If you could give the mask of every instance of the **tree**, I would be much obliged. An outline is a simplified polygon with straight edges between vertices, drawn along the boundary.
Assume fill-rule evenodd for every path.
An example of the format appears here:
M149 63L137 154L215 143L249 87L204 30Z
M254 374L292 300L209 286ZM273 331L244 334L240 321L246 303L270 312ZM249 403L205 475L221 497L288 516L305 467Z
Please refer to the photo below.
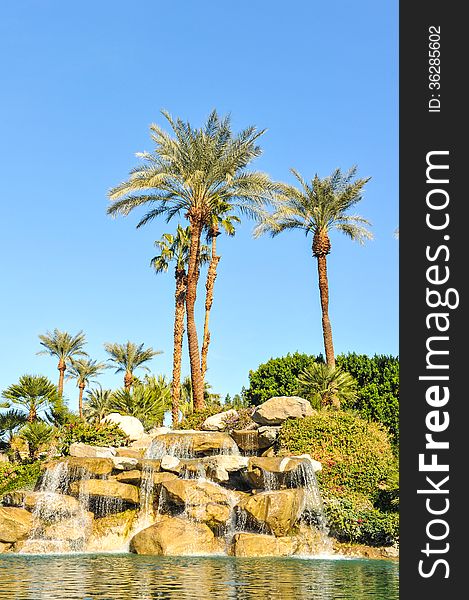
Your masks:
M264 131L251 126L233 136L229 117L221 117L213 110L203 128L197 129L180 119L175 120L166 112L162 112L172 130L173 136L167 133L156 124L151 125L151 136L156 146L153 153L139 153L144 163L131 171L130 178L112 189L108 194L112 203L107 212L111 215L127 215L134 209L143 205L152 207L138 223L137 228L164 214L167 222L176 215L183 214L190 224L191 236L187 273L186 304L187 327L190 364L195 410L201 410L204 405L204 387L195 317L195 311L202 232L212 224L213 216L221 207L251 215L258 215L261 209L277 191L277 187L265 173L245 171L248 164L262 153L257 141Z
M133 383L134 377L133 373L136 368L140 368L149 371L148 367L144 363L150 361L153 357L162 353L162 351L151 348L144 349L144 344L137 345L129 341L125 344L111 343L104 344L105 350L112 357L107 359L117 367L115 374L124 372L124 388L129 391Z
M2 438L7 432L8 434L7 442L9 443L13 435L16 430L27 422L27 416L22 412L18 410L14 409L9 409L4 413L0 413L0 438Z
M203 340L201 352L201 368L202 378L205 378L207 367L207 359L210 340L209 319L213 302L214 286L217 275L217 269L221 256L217 255L217 250L216 246L217 238L221 233L220 227L230 236L235 236L235 228L234 223L239 223L240 219L235 215L223 215L230 208L220 206L217 212L212 215L212 223L207 232L207 239L211 244L211 253L209 266L207 274L206 285L205 314L203 336Z
M81 358L76 360L72 359L67 371L70 379L76 379L79 390L79 398L78 402L79 408L79 415L80 419L83 419L83 395L85 388L92 380L92 378L96 377L102 373L109 366L104 363L94 360Z
M20 437L28 443L29 455L32 460L36 459L41 448L51 442L55 433L55 428L42 421L38 420L33 422L29 422L20 432Z
M58 366L59 373L58 392L61 397L63 394L63 388L65 371L72 358L81 357L86 357L87 353L83 349L86 342L85 337L82 331L73 336L66 332L62 332L56 328L52 333L48 332L43 335L39 335L40 343L45 349L37 353L40 354L47 354L55 357L59 359Z
M56 387L49 379L44 376L26 374L20 377L19 382L10 386L2 392L2 397L17 405L24 406L27 410L27 420L31 423L38 419L38 410L44 407L53 405L57 398L58 392Z
M172 404L172 425L176 428L179 418L180 383L181 377L182 350L184 327L185 302L187 286L187 268L190 246L190 225L185 228L178 224L176 235L165 233L160 240L155 242L155 246L159 248L161 253L151 259L151 265L157 274L167 272L171 262L175 262L175 279L176 283L175 296L174 337L173 356L173 366L171 390ZM209 246L202 245L200 250L199 263L201 265L209 261Z
M353 402L357 397L357 386L356 382L351 375L340 368L336 366L332 367L323 363L312 363L299 374L298 379L298 394L310 401L313 407L319 409L330 406L339 409L343 401Z
M344 174L338 168L328 177L320 179L317 174L309 184L294 168L291 171L300 184L300 188L287 184L283 184L283 194L279 196L275 212L271 215L265 216L264 220L256 227L255 237L267 232L274 236L286 230L301 229L307 235L312 233L312 254L317 260L324 346L327 364L331 367L335 366L335 360L331 325L329 317L329 289L327 271L327 256L332 249L329 234L332 229L337 229L352 239L361 243L373 237L366 227L371 224L365 219L357 215L350 215L346 212L361 200L363 188L370 178L353 180L356 173L356 166Z
M96 423L100 423L107 414L111 412L111 399L113 392L109 389L104 389L104 391L100 385L100 387L87 391L87 396L83 405L83 411L87 420L93 421Z

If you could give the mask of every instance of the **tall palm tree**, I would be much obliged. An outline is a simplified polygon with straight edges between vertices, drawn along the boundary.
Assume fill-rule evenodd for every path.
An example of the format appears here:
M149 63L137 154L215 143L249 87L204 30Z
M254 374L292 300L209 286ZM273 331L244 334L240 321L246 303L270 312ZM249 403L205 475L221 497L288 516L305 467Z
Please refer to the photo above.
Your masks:
M14 404L22 406L27 409L27 419L30 423L38 419L38 410L47 406L53 406L57 398L58 394L57 388L49 379L44 376L26 374L20 377L18 383L10 385L7 389L2 392L2 397Z
M257 215L259 210L275 194L277 187L265 173L246 171L249 163L262 153L257 141L264 131L251 126L234 136L231 129L230 116L221 118L214 110L202 128L196 129L180 119L175 120L166 112L162 112L175 135L170 135L157 125L151 125L151 135L156 147L153 153L144 152L138 155L144 163L132 170L129 179L110 190L109 197L112 203L107 212L112 215L127 215L134 209L142 205L151 206L149 210L138 223L137 228L164 214L168 222L173 216L183 214L190 224L191 236L187 274L186 308L188 341L192 384L194 389L194 403L197 411L204 407L204 387L195 317L195 312L202 231L210 225L214 211L222 204L249 215Z
M218 264L221 258L217 253L216 243L222 229L230 236L235 236L235 227L234 223L239 223L240 219L235 215L223 214L229 210L229 206L221 206L212 216L212 221L207 233L207 239L211 244L211 250L210 263L208 269L206 283L205 314L203 336L203 340L201 352L201 367L202 377L205 378L207 367L207 359L210 340L209 319L213 301L214 286L217 275Z
M52 333L48 332L39 336L41 341L40 343L45 349L37 353L40 354L47 354L55 357L59 359L58 366L59 373L58 392L61 397L63 393L64 377L67 366L72 358L81 357L86 357L87 353L83 349L86 342L85 336L82 331L73 336L67 332L56 329Z
M348 172L343 173L338 168L329 176L321 179L317 175L308 183L294 168L291 171L299 183L300 188L284 183L282 196L278 200L275 212L271 215L267 215L254 231L256 237L267 232L274 236L286 230L301 229L307 235L312 233L312 254L317 260L320 298L322 314L322 324L326 363L330 366L335 366L335 360L331 325L329 317L329 291L327 271L327 256L331 250L330 231L335 228L360 244L373 237L370 231L365 227L371 224L360 216L347 214L348 210L357 204L362 198L362 190L370 178L353 180L356 174L356 167L352 167Z
M159 248L161 253L151 259L151 265L157 274L167 272L171 262L175 262L175 279L176 283L175 298L174 337L173 358L173 368L171 389L172 407L172 425L176 428L179 418L180 380L181 376L182 350L184 327L185 302L187 285L187 268L190 245L190 225L184 228L179 224L175 235L165 233L160 240L155 242L155 246ZM209 261L209 249L206 245L202 245L200 251L199 264L203 264Z
M83 419L83 394L86 386L96 377L102 373L108 366L107 364L86 358L80 359L71 359L71 364L67 367L67 372L70 379L76 379L79 390L79 398L78 402L80 419Z
M150 361L153 357L162 353L162 351L151 348L144 349L144 344L137 345L129 341L125 344L111 343L105 343L104 346L107 353L111 356L108 360L116 366L116 373L124 373L124 388L129 391L133 383L134 377L133 373L136 368L140 368L149 371L148 367L144 363Z

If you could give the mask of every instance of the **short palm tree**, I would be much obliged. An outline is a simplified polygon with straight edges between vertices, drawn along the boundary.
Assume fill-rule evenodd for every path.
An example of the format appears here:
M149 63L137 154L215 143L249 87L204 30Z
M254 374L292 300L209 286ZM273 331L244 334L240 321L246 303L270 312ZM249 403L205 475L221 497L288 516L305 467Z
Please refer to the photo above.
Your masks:
M205 314L203 336L203 341L201 351L201 367L202 377L205 378L207 367L207 359L210 340L209 320L211 310L213 303L214 287L217 274L218 264L221 258L217 253L217 238L221 233L223 229L228 236L235 236L235 224L241 221L236 215L224 214L229 210L230 206L220 206L218 210L212 215L212 221L207 232L207 240L211 245L211 253L206 282Z
M164 377L146 379L145 383L140 383L134 386L131 390L121 389L113 393L110 400L110 409L124 415L134 416L140 420L146 429L162 424L165 412L171 407L171 391L170 384L166 381Z
M340 367L333 367L323 363L313 363L299 373L298 380L298 393L310 401L313 407L318 409L331 406L335 408L340 408L341 402L353 402L357 397L357 384L353 377L347 372L343 371Z
M26 374L20 377L17 384L10 385L7 389L2 392L2 397L14 404L25 407L27 411L27 419L30 423L38 420L38 411L43 408L53 405L57 398L58 393L57 388L49 379L44 376Z
M18 410L14 409L10 409L5 412L0 414L0 438L2 438L5 434L9 434L6 441L9 442L16 430L27 422L27 416L22 412Z
M166 112L162 112L172 130L172 136L155 124L151 126L151 136L156 146L154 152L138 154L144 163L131 171L129 179L110 190L109 197L112 203L107 212L112 215L128 215L133 209L145 205L150 209L138 223L139 227L163 215L167 221L177 215L183 215L189 222L191 229L191 241L188 260L186 302L187 326L189 353L195 407L197 411L204 407L204 387L195 317L195 311L202 232L211 225L214 212L222 205L249 215L257 215L259 210L275 194L277 187L265 173L246 171L250 162L262 153L257 143L264 131L251 126L233 136L229 117L221 118L214 110L202 128L196 129L180 119L175 120Z
M67 332L54 329L54 331L39 336L41 341L40 344L45 348L37 354L47 354L55 357L59 359L58 366L59 373L58 392L61 397L63 394L64 377L66 369L72 358L82 357L86 357L87 353L83 349L86 342L85 336L82 331L73 336Z
M137 345L129 341L125 344L111 343L104 344L105 350L111 357L107 360L117 367L115 373L124 373L124 388L129 391L133 383L134 377L133 373L136 368L140 368L149 371L148 367L144 363L150 361L153 357L162 353L162 351L151 348L144 349L144 344Z
M370 178L353 180L356 174L356 166L344 174L338 168L328 177L321 179L316 174L311 182L307 182L295 169L290 170L300 184L299 188L284 183L282 195L279 199L274 214L265 216L263 221L256 228L254 233L256 237L264 233L270 233L273 237L286 230L297 229L303 230L306 235L312 234L312 254L317 260L324 346L327 365L335 366L335 360L331 325L329 317L329 288L327 272L327 256L331 250L330 231L335 228L360 244L373 237L370 231L365 227L371 224L361 216L347 214L348 210L355 206L362 198L363 188Z
M113 391L109 389L104 389L100 386L99 388L95 388L87 391L87 395L83 405L83 411L86 419L92 422L99 423L107 414L111 412L110 403Z
M77 385L79 389L79 397L78 402L80 419L83 419L83 395L85 388L90 382L94 382L93 378L94 378L101 374L108 366L107 364L86 358L76 359L72 359L70 364L67 369L69 379L76 379Z
M20 437L28 443L29 454L31 459L33 460L37 458L40 450L45 446L49 445L53 438L56 431L55 428L42 421L38 420L28 423L20 432Z
M159 248L160 253L151 260L151 265L157 274L167 272L171 262L175 262L175 279L176 283L175 298L174 337L173 356L173 367L171 393L172 399L172 419L173 427L177 426L179 415L180 381L181 377L182 351L184 328L185 303L187 284L187 267L190 245L190 225L184 228L179 224L175 235L165 233L160 240L155 242L155 246ZM203 264L209 261L209 246L202 245L200 250L199 263Z

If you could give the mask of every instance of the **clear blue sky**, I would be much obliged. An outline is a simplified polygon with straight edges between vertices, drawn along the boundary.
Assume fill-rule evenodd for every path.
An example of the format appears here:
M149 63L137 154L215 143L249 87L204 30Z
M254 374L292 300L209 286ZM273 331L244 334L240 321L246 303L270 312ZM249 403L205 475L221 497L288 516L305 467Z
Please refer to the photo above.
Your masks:
M1 128L0 141L1 199L0 391L26 373L41 373L57 381L56 360L35 354L40 349L38 335L56 327L74 333L83 330L88 338L87 350L93 359L106 360L103 343L133 341L165 351L150 363L153 372L171 374L174 280L171 274L156 276L149 267L154 241L177 226L160 221L136 231L139 214L113 220L106 215L108 189L125 178L138 161L135 152L152 149L148 127L153 121L162 124L161 108L200 126L210 111L231 112L235 131L250 124L269 129L262 140L263 156L252 165L278 180L293 181L288 168L295 167L307 178L358 164L360 176L372 176L357 211L373 223L374 240L363 247L335 233L328 263L331 299L330 310L336 353L398 354L398 243L393 234L398 224L397 2L293 0L288 3L270 0L226 2L207 0L173 2L106 0L94 1L24 0L0 3ZM219 238L220 261L212 319L212 341L207 378L217 393L233 395L248 383L248 372L267 359L296 351L317 354L323 350L316 266L311 255L311 240L298 232L285 233L275 239L252 240L252 223L244 220L235 238ZM100 379L104 388L121 386L121 376L110 371ZM71 381L64 388L72 408L76 408L77 389ZM202 306L204 287L200 286L199 302ZM189 373L186 355L183 372Z

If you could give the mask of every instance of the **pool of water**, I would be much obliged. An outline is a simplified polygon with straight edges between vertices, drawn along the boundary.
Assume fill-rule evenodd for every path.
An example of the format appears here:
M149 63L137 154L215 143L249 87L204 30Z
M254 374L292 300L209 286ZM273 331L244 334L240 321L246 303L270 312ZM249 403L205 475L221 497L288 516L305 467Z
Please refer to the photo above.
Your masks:
M398 600L398 563L393 561L375 560L284 559L212 557L171 557L141 556L130 554L74 554L68 555L0 555L0 600L200 600L370 600Z

